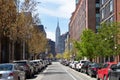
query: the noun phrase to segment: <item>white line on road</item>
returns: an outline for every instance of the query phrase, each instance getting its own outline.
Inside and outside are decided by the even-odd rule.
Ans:
[[[76,78],[65,69],[64,70],[63,66],[61,66],[64,71],[70,76],[71,76],[73,80],[78,80]]]

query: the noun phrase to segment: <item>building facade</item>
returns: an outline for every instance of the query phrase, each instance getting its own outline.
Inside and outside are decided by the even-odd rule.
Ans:
[[[48,39],[48,48],[49,46],[48,54],[52,54],[53,56],[54,58],[56,54],[55,53],[55,42],[50,39]]]
[[[77,0],[79,1],[76,6],[76,10],[74,11],[70,20],[69,27],[70,38],[74,40],[80,40],[80,35],[82,34],[83,30],[87,29],[91,29],[96,32],[96,30],[98,26],[99,25],[95,23],[98,21],[99,21],[99,16],[100,18],[99,13],[99,0]]]
[[[64,53],[65,51],[65,40],[67,39],[68,33],[67,31],[66,33],[61,35],[60,38],[60,53]]]
[[[101,1],[100,4],[100,12],[101,16],[100,14],[101,20],[100,18],[101,23],[106,22],[114,22],[112,21],[119,22],[120,20],[120,0],[99,0]]]
[[[55,48],[56,53],[60,53],[60,36],[61,34],[59,24],[59,20],[57,23],[56,33],[56,37]]]

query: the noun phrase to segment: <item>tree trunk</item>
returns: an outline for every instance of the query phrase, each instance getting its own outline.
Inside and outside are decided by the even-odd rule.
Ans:
[[[23,41],[23,60],[25,60],[25,41]]]
[[[11,49],[10,47],[11,51],[11,56],[10,54],[11,58],[11,61],[14,61],[14,41],[11,41],[11,47],[10,45]]]

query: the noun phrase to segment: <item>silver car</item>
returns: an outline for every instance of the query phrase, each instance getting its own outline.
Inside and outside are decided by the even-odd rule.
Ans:
[[[0,80],[25,80],[25,72],[20,70],[19,66],[16,65],[18,64],[8,63],[3,63],[5,64],[0,64]]]

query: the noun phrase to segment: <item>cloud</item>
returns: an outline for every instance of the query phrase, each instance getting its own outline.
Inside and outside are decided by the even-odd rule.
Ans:
[[[45,14],[51,16],[63,18],[68,18],[66,19],[70,18],[72,12],[74,11],[75,7],[75,1],[73,0],[42,0],[41,3],[41,5],[37,8],[39,8],[38,11],[39,13],[45,15]],[[57,5],[53,7],[55,8],[50,8],[48,4],[52,4]]]
[[[48,31],[46,31],[47,35],[47,39],[48,38],[52,40],[55,41],[55,33]]]

